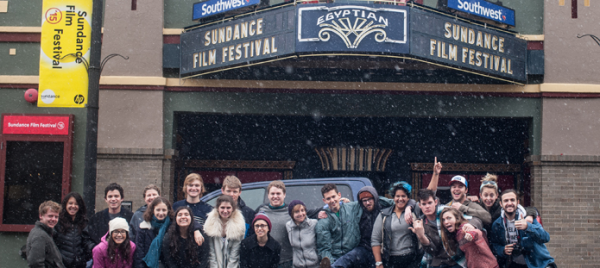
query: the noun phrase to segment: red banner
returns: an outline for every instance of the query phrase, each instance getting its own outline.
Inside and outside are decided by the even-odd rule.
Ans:
[[[2,134],[17,134],[40,135],[69,135],[69,116],[38,116],[16,115],[3,115],[3,123]]]

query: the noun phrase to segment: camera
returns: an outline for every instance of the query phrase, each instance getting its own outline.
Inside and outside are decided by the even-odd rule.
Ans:
[[[518,256],[524,254],[524,250],[522,246],[518,243],[514,246],[511,256],[511,257],[514,256]]]

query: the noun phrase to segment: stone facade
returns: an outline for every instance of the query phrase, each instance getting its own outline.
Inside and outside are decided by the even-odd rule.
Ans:
[[[144,204],[142,193],[144,187],[150,184],[154,184],[161,188],[161,194],[169,199],[173,190],[170,184],[169,174],[163,174],[165,158],[163,150],[125,149],[98,149],[96,196],[96,212],[108,208],[104,199],[104,188],[113,182],[119,183],[124,189],[124,201],[132,201],[132,208],[134,211]]]
[[[530,157],[532,187],[532,205],[540,209],[545,230],[549,232],[551,239],[547,245],[551,254],[555,259],[558,267],[584,268],[598,267],[600,247],[600,207],[597,200],[600,189],[600,156],[579,156],[543,155]]]

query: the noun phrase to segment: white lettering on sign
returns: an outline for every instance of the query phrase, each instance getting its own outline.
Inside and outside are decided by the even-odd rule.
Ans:
[[[481,6],[478,2],[472,3],[468,3],[470,2],[458,0],[458,8],[462,10],[469,11],[474,14],[480,15],[481,16],[499,20],[503,19],[502,18],[502,11],[500,10],[496,10]]]
[[[245,1],[241,0],[226,0],[224,1],[222,0],[210,5],[204,3],[201,7],[202,11],[201,15],[203,16],[221,12],[240,7],[245,5]]]

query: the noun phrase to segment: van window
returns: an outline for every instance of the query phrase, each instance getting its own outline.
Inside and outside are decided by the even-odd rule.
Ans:
[[[243,190],[240,196],[245,203],[247,207],[248,207],[254,210],[255,209],[259,206],[264,203],[265,197],[265,188],[256,188],[254,189],[249,189]],[[216,206],[216,201],[220,194],[205,202],[214,207]]]
[[[300,200],[304,202],[309,210],[325,206],[323,199],[321,191],[322,185],[298,185],[296,186],[286,186],[286,196],[285,203],[288,204],[294,200]],[[352,201],[354,201],[352,194],[351,188],[347,185],[343,185],[337,184],[338,191],[341,192],[341,196],[347,198]]]

